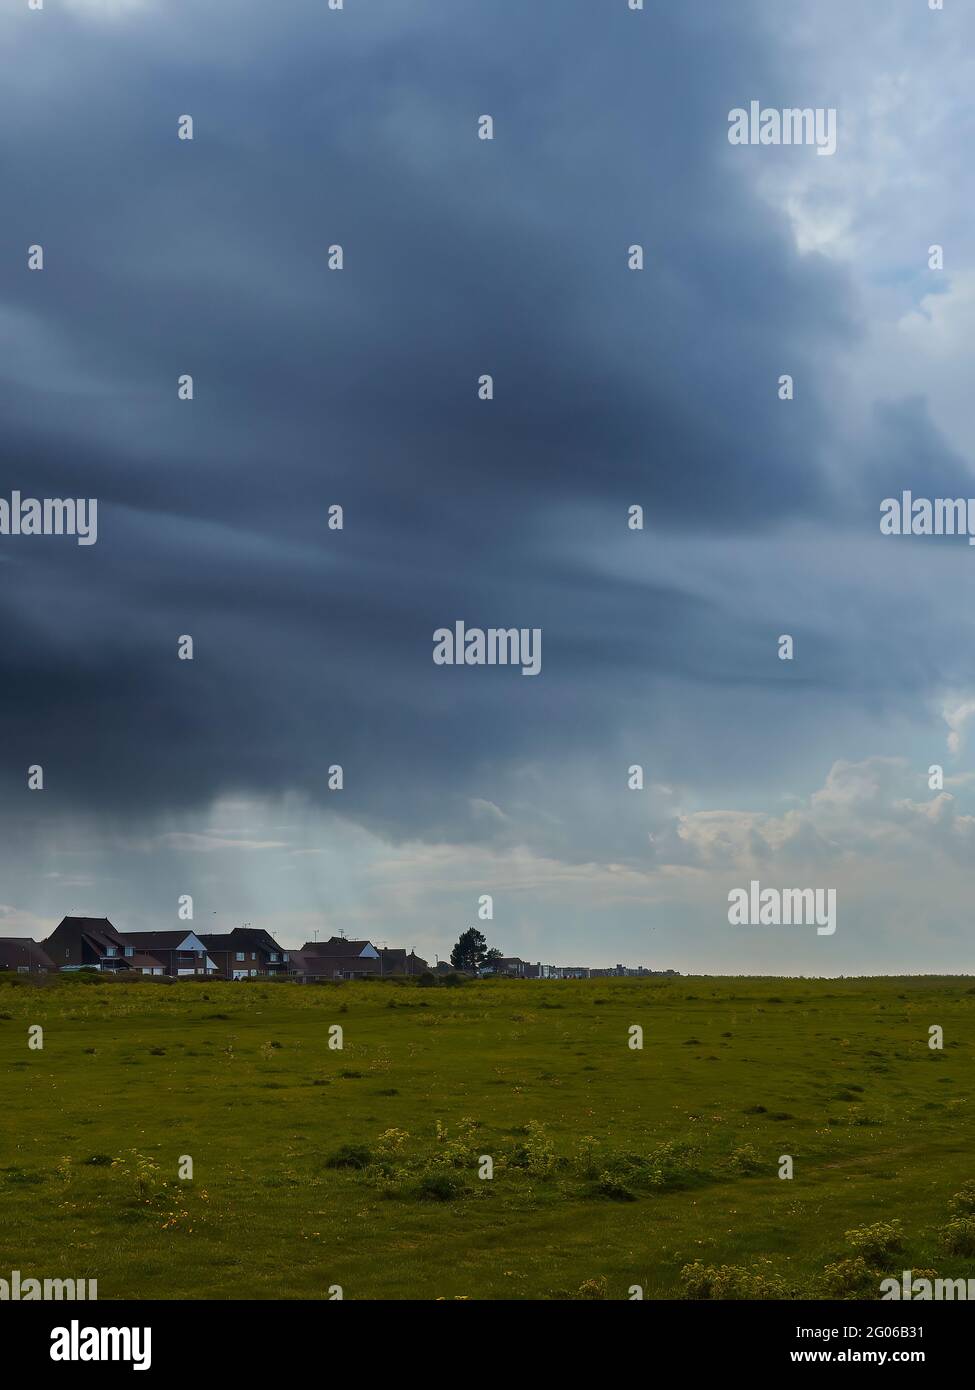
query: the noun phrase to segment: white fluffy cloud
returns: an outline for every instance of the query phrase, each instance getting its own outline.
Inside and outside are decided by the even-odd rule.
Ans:
[[[927,778],[904,759],[872,758],[856,763],[838,761],[832,767],[823,787],[812,794],[806,803],[779,816],[756,811],[712,810],[678,816],[670,848],[675,858],[703,868],[751,871],[773,866],[791,870],[828,864],[849,868],[857,864],[874,873],[879,860],[904,865],[914,859],[929,872],[933,855],[967,861],[975,850],[975,817],[962,812],[955,797],[946,791],[925,797]]]
[[[954,698],[946,702],[942,712],[949,731],[947,742],[949,751],[953,755],[958,755],[964,748],[968,725],[975,714],[975,699],[968,697]]]

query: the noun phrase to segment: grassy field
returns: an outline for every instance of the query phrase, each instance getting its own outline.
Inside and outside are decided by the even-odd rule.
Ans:
[[[876,1295],[883,1268],[933,1270],[943,1277],[975,1277],[975,1197],[950,1201],[975,1174],[975,1122],[971,1094],[975,1048],[975,991],[970,977],[832,980],[720,979],[470,982],[454,988],[389,982],[321,987],[252,983],[161,984],[64,981],[38,987],[5,976],[0,983],[0,1275],[97,1277],[100,1298],[323,1298],[338,1284],[347,1299],[625,1299],[637,1284],[647,1298]],[[43,1026],[43,1050],[28,1050],[28,1026]],[[928,1049],[930,1026],[944,1029],[943,1051]],[[176,1176],[182,1155],[193,1157],[193,1181]],[[631,1024],[645,1030],[642,1051],[628,1046]],[[793,1156],[794,1178],[778,1177],[781,1155]],[[330,1026],[343,1029],[343,1050],[328,1048]],[[493,1178],[477,1176],[483,1155],[493,1159]]]

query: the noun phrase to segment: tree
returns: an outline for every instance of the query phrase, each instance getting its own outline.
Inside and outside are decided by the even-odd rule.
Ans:
[[[472,927],[461,934],[450,955],[451,964],[457,969],[477,973],[487,954],[487,942],[483,934],[476,928]]]

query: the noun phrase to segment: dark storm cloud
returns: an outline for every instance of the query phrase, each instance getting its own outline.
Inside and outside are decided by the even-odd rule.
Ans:
[[[739,681],[725,612],[684,588],[597,576],[556,534],[563,508],[592,509],[594,540],[609,549],[626,543],[625,506],[638,501],[672,532],[760,534],[792,518],[828,518],[837,507],[820,463],[832,437],[829,397],[836,352],[859,331],[845,276],[818,257],[799,258],[783,220],[759,202],[725,138],[727,116],[774,68],[746,21],[715,8],[707,27],[675,5],[638,31],[624,10],[607,23],[589,5],[424,6],[421,21],[343,40],[308,6],[274,22],[261,62],[222,63],[222,28],[201,28],[193,51],[148,43],[141,19],[120,31],[72,30],[72,65],[59,65],[25,139],[18,136],[18,88],[0,100],[7,170],[0,306],[31,370],[0,374],[4,490],[99,498],[99,545],[87,551],[59,539],[5,540],[0,558],[5,803],[18,806],[27,762],[41,762],[57,803],[124,817],[206,802],[223,791],[300,789],[323,801],[327,765],[346,766],[342,811],[385,831],[453,839],[473,833],[466,799],[504,792],[508,766],[601,754],[640,701],[652,719],[656,677]],[[459,616],[474,624],[543,627],[543,676],[433,668],[431,632]],[[268,26],[267,6],[238,3],[225,24]],[[801,383],[796,402],[784,407],[774,389],[783,371]],[[624,253],[632,241],[646,245],[647,270],[628,273]],[[45,243],[44,275],[24,271],[26,245]],[[493,145],[473,138],[482,111],[498,122]],[[347,269],[329,275],[324,252],[342,242]],[[324,528],[329,503],[345,505],[345,532]],[[193,405],[176,401],[176,377],[195,375]],[[479,373],[495,375],[496,401],[476,401]],[[176,141],[176,116],[194,115],[195,142]],[[178,634],[194,635],[196,661],[176,661]],[[53,58],[32,47],[25,72]]]
[[[924,496],[968,497],[972,484],[972,471],[955,450],[951,449],[932,421],[927,401],[921,395],[900,400],[878,402],[874,416],[874,433],[861,477],[864,489],[864,504],[872,519],[877,518],[880,501],[887,496],[899,498],[905,489]]]

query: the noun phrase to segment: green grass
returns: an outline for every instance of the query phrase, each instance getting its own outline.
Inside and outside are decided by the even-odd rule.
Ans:
[[[326,987],[222,983],[163,985],[58,980],[40,988],[0,977],[0,1275],[97,1277],[100,1298],[325,1298],[334,1284],[349,1298],[479,1299],[624,1298],[636,1283],[649,1299],[682,1297],[682,1267],[739,1265],[805,1297],[820,1296],[823,1268],[857,1254],[845,1232],[879,1222],[900,1221],[904,1241],[890,1268],[934,1269],[943,1277],[975,1276],[975,1260],[945,1253],[938,1234],[951,1217],[949,1200],[975,1172],[972,1094],[975,997],[970,979],[929,978],[832,980],[720,979],[474,982],[455,988],[383,983]],[[31,1024],[44,1026],[44,1050],[27,1049]],[[944,1028],[944,1051],[928,1050],[928,1028]],[[176,1177],[181,1155],[194,1159],[193,1181]],[[333,1023],[345,1030],[343,1051],[327,1046]],[[643,1050],[627,1046],[632,1023],[644,1028]],[[482,1154],[494,1159],[494,1179],[477,1177]],[[794,1179],[777,1176],[783,1154],[794,1157]]]

